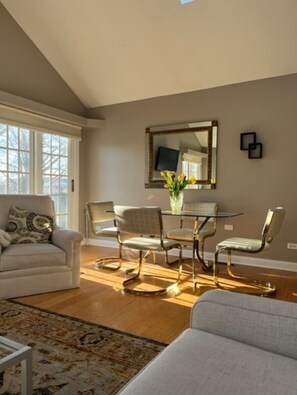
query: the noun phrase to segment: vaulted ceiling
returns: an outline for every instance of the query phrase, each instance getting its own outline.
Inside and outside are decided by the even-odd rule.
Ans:
[[[16,21],[82,102],[89,108],[208,88],[246,81],[289,74],[297,72],[297,0],[195,0],[182,6],[178,0],[0,0]]]

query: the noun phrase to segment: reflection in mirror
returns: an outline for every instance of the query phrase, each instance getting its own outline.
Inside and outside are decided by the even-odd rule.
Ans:
[[[188,177],[195,176],[196,180],[196,184],[187,186],[188,189],[216,189],[216,163],[217,141],[217,133],[218,125],[217,121],[208,121],[204,122],[192,122],[175,125],[156,126],[147,128],[145,145],[146,153],[146,170],[145,188],[163,188],[164,180],[160,175],[160,171],[173,171],[179,174],[183,173]]]

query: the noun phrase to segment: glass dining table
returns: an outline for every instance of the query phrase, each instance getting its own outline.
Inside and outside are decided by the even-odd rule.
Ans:
[[[181,217],[181,216],[194,218],[193,237],[193,254],[202,265],[202,269],[207,272],[211,270],[213,266],[213,262],[209,262],[204,259],[200,253],[199,248],[199,240],[197,236],[210,219],[223,219],[235,217],[245,214],[241,212],[228,212],[212,211],[212,212],[192,210],[191,211],[183,210],[179,213],[174,213],[170,210],[165,210],[161,209],[162,216],[168,216]],[[194,289],[196,286],[196,278],[195,261],[192,264],[192,273],[193,277]],[[114,212],[114,210],[106,210],[106,212]]]
[[[170,210],[162,210],[162,215],[166,216],[183,217],[190,217],[194,218],[193,237],[193,257],[195,256],[202,265],[202,269],[207,272],[211,270],[213,266],[213,261],[209,262],[204,259],[199,250],[199,241],[198,236],[201,231],[210,219],[223,219],[235,217],[239,216],[244,214],[241,212],[222,212],[218,211],[214,212],[198,211],[193,210],[189,211],[182,211],[178,214],[174,213]],[[192,269],[193,281],[195,282],[196,278],[195,261],[192,264]]]

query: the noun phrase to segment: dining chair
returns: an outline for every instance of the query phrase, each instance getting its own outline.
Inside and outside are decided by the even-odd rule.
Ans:
[[[180,242],[183,248],[190,245],[192,246],[192,273],[194,280],[196,277],[196,271],[195,267],[196,257],[203,264],[202,267],[206,271],[208,268],[204,256],[205,241],[206,239],[215,235],[217,227],[217,222],[216,218],[212,218],[208,219],[206,224],[204,224],[205,218],[198,218],[186,216],[180,216],[180,224],[179,228],[174,229],[167,231],[167,238]],[[203,202],[185,202],[183,205],[183,211],[187,211],[211,213],[216,213],[218,208],[217,203]],[[168,264],[168,255],[166,255],[166,260]]]
[[[258,294],[265,296],[276,292],[276,287],[269,282],[262,281],[255,279],[250,279],[233,274],[231,267],[231,257],[232,251],[236,251],[251,254],[256,254],[268,248],[275,237],[279,232],[285,216],[285,210],[281,207],[276,207],[276,208],[268,210],[264,225],[262,231],[260,239],[237,237],[230,238],[220,242],[216,247],[214,258],[213,273],[214,281],[217,287],[223,288],[219,281],[218,276],[219,271],[218,264],[218,257],[220,253],[226,251],[227,253],[227,272],[230,277],[237,280],[242,280],[250,286],[248,289],[247,293]],[[234,290],[239,291],[239,287]]]
[[[91,232],[92,237],[99,238],[109,238],[117,240],[117,228],[115,220],[114,207],[113,201],[91,201],[86,203],[87,210],[86,211],[86,237],[88,241]],[[120,253],[118,257],[106,257],[100,258],[95,261],[95,267],[98,269],[102,268],[113,271],[120,269],[121,265],[121,260],[119,259]],[[105,226],[101,225],[105,224]]]
[[[136,268],[137,272],[123,282],[122,286],[124,291],[130,293],[140,295],[158,295],[167,293],[178,286],[182,270],[181,247],[180,243],[166,238],[163,233],[163,225],[161,211],[160,207],[140,207],[122,206],[116,205],[114,208],[118,232],[118,241],[120,245],[120,259],[122,259],[122,250],[125,248],[139,251],[138,267]],[[175,248],[179,249],[179,264],[176,279],[174,283],[166,287],[158,287],[158,289],[149,289],[131,288],[127,285],[135,284],[139,279],[142,273],[143,264],[151,252],[167,251]],[[142,251],[146,251],[145,255]]]

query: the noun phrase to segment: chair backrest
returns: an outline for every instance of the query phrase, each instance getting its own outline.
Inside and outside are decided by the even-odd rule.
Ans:
[[[273,209],[269,209],[266,218],[262,232],[262,240],[268,243],[271,243],[273,239],[279,232],[284,219],[285,213],[285,209],[281,207],[277,207]]]
[[[103,222],[112,221],[115,219],[115,215],[113,211],[114,207],[114,203],[111,201],[95,201],[91,202],[86,202],[87,208],[87,212],[89,220],[92,223],[98,223]]]
[[[114,208],[116,218],[117,228],[120,233],[125,233],[137,235],[146,235],[162,237],[163,225],[162,220],[161,211],[160,207],[142,207],[120,206],[116,205]]]
[[[97,224],[105,222],[113,221],[113,226],[115,226],[115,215],[113,209],[114,203],[111,201],[95,201],[91,202],[87,202],[86,205],[87,209],[86,226],[86,235],[88,239],[90,229],[94,237],[97,233]]]
[[[210,213],[217,212],[217,203],[201,202],[185,202],[183,205],[183,210],[186,211],[193,211]],[[182,222],[194,222],[196,218],[192,217],[183,216],[182,218]],[[210,218],[208,222],[216,222],[216,218]],[[201,217],[199,220],[200,222],[204,220],[205,219]]]

